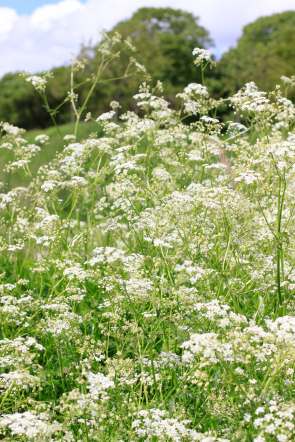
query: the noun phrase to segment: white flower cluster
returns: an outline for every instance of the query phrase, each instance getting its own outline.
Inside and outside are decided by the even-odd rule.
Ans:
[[[154,436],[160,441],[166,441],[177,442],[184,441],[191,442],[195,441],[206,442],[229,442],[229,439],[222,439],[199,433],[194,430],[188,429],[186,425],[190,423],[189,419],[180,421],[174,418],[167,418],[168,414],[166,410],[154,409],[150,409],[148,410],[141,410],[138,414],[139,419],[134,421],[132,425],[135,430],[138,437],[145,437],[145,440],[150,440]]]
[[[42,135],[38,135],[35,137],[35,141],[40,142],[40,144],[44,144],[49,141],[49,136],[45,134],[40,134]]]
[[[295,409],[294,405],[289,405],[283,402],[279,402],[275,400],[271,400],[266,406],[262,406],[256,409],[255,414],[256,416],[253,423],[254,427],[260,432],[259,436],[254,439],[255,442],[266,442],[269,436],[274,437],[280,442],[289,442],[293,440],[295,434],[294,415]]]
[[[17,187],[15,178],[0,184],[0,242],[1,260],[0,283],[0,400],[4,414],[0,418],[1,439],[47,442],[103,441],[174,442],[269,441],[287,442],[295,440],[295,370],[295,268],[295,133],[294,126],[295,108],[288,94],[294,78],[283,77],[284,97],[278,87],[271,93],[261,92],[252,81],[222,104],[230,103],[241,122],[223,121],[218,101],[211,97],[205,83],[205,67],[213,65],[209,50],[195,48],[196,64],[200,64],[203,84],[191,83],[178,95],[179,100],[165,100],[161,83],[152,88],[144,82],[134,97],[139,111],[120,114],[120,104],[115,102],[95,122],[88,111],[86,119],[99,128],[83,139],[79,125],[85,108],[76,106],[76,71],[85,67],[85,60],[73,60],[71,89],[69,94],[76,118],[74,133],[63,136],[64,148],[47,164],[42,159],[42,145],[54,146],[45,133],[36,137],[34,145],[26,141],[24,131],[7,123],[0,123],[1,149],[8,149],[11,159],[4,171],[21,173],[24,187]],[[105,66],[119,55],[120,35],[104,33],[97,54]],[[28,79],[43,95],[48,75]],[[132,58],[126,75],[140,67]],[[123,45],[123,50],[134,49],[129,39]],[[100,84],[99,73],[91,78]],[[181,108],[173,109],[181,100]]]
[[[27,81],[31,83],[33,83],[32,84],[38,92],[44,92],[46,87],[47,81],[47,80],[39,76],[35,76],[37,75],[29,77],[25,80]]]
[[[109,388],[114,388],[115,386],[114,382],[107,377],[102,374],[103,373],[98,373],[94,374],[93,372],[89,372],[86,376],[87,380],[89,384],[87,388],[92,399],[97,400],[105,401],[110,398],[109,397],[106,392]]]
[[[8,427],[10,431],[12,436],[18,436],[29,440],[36,441],[41,441],[46,439],[61,431],[61,425],[57,422],[50,422],[50,416],[45,413],[38,415],[34,414],[29,411],[23,413],[5,414],[0,417],[0,428],[2,429]]]
[[[210,51],[205,49],[197,48],[195,48],[192,53],[194,56],[197,55],[197,57],[195,60],[195,64],[198,66],[204,63],[212,61],[211,59],[212,55]]]

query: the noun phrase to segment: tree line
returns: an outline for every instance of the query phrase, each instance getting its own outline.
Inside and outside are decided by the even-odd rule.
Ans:
[[[187,12],[170,8],[141,8],[128,20],[121,21],[107,34],[111,37],[118,33],[125,39],[131,37],[130,51],[125,51],[108,66],[101,81],[96,87],[85,109],[85,116],[89,111],[95,116],[110,109],[110,101],[115,100],[120,102],[120,112],[124,113],[127,109],[139,112],[132,98],[138,91],[138,85],[146,79],[146,73],[141,71],[135,76],[121,76],[130,57],[135,57],[139,64],[145,66],[153,84],[162,81],[164,89],[163,96],[177,108],[178,104],[174,95],[188,84],[202,82],[200,70],[196,68],[193,61],[192,52],[195,47],[208,48],[214,44],[207,30],[199,24],[199,18]],[[206,71],[206,82],[212,98],[218,99],[234,93],[247,82],[254,81],[261,90],[270,91],[280,84],[282,75],[289,77],[295,74],[295,10],[260,18],[244,27],[243,33],[236,46],[223,54],[215,69]],[[27,129],[48,127],[52,125],[51,118],[33,86],[17,73],[7,73],[0,81],[0,121],[7,121],[11,124]],[[79,58],[86,63],[85,69],[75,73],[75,91],[78,95],[77,106],[84,101],[92,84],[93,73],[97,63],[97,48],[95,44],[81,46]],[[50,109],[55,109],[62,103],[69,92],[69,81],[71,73],[71,66],[61,66],[51,70],[54,76],[48,80],[47,93]],[[66,123],[74,119],[71,101],[65,101],[54,116],[59,124]],[[288,98],[295,100],[295,94],[291,92]],[[118,79],[108,83],[111,78]],[[138,50],[133,51],[132,45]]]

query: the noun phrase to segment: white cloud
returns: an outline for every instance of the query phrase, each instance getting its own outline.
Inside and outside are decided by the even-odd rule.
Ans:
[[[82,42],[87,42],[91,39],[97,40],[99,30],[103,27],[109,29],[119,21],[128,18],[139,8],[144,6],[169,7],[184,9],[200,17],[200,23],[207,28],[216,44],[216,53],[220,53],[236,43],[237,38],[241,35],[243,26],[261,16],[288,10],[295,10],[294,0],[247,0],[247,2],[239,2],[235,0],[193,0],[184,4],[183,0],[88,0],[84,5],[78,0],[63,0],[58,3],[43,6],[38,8],[29,16],[24,15],[20,16],[11,8],[0,8],[0,76],[7,72],[22,70],[28,70],[33,73],[63,64],[71,57],[70,52],[78,52]]]
[[[55,4],[44,5],[43,7],[39,7],[34,11],[30,17],[30,22],[32,26],[38,27],[44,30],[49,30],[54,22],[64,18],[75,12],[80,10],[84,10],[85,6],[77,0],[65,0]]]
[[[14,24],[18,17],[16,11],[13,9],[6,7],[2,7],[4,8],[0,8],[0,34],[6,34],[13,29]]]

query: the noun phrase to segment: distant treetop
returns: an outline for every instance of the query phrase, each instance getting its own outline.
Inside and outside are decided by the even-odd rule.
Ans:
[[[226,88],[232,93],[241,87],[247,82],[254,81],[260,89],[268,91],[273,90],[280,81],[281,75],[291,76],[295,74],[295,11],[287,11],[282,13],[259,18],[254,22],[245,26],[243,30],[243,34],[239,40],[236,48],[230,50],[223,55],[220,65],[226,84]]]

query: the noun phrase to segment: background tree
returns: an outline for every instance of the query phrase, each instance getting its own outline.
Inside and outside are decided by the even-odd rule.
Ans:
[[[269,91],[274,89],[276,85],[280,83],[280,77],[284,75],[289,77],[295,74],[295,11],[289,11],[282,13],[260,18],[244,27],[242,36],[238,41],[237,47],[231,49],[223,55],[219,65],[220,74],[223,85],[223,93],[234,93],[239,89],[247,82],[254,81],[261,90]],[[295,99],[294,93],[289,98]]]
[[[137,51],[122,52],[120,58],[115,59],[107,68],[101,81],[97,86],[84,112],[91,111],[94,117],[102,112],[109,110],[109,105],[112,100],[119,101],[122,107],[120,111],[133,110],[137,112],[136,104],[132,97],[138,90],[138,86],[144,79],[144,75],[124,79],[124,73],[130,57],[134,56],[140,64],[144,65],[151,76],[152,84],[156,84],[157,80],[163,81],[164,95],[176,108],[175,94],[191,82],[201,83],[200,70],[194,65],[192,52],[195,47],[207,48],[213,45],[208,32],[204,27],[200,26],[198,17],[181,9],[163,8],[141,8],[128,19],[120,22],[108,33],[110,37],[118,31],[125,40],[130,35]],[[231,49],[223,55],[215,70],[206,70],[206,82],[212,97],[217,98],[233,94],[247,82],[254,80],[260,89],[270,91],[279,83],[281,75],[290,76],[295,75],[295,10],[260,18],[244,28],[242,37],[238,40],[237,47]],[[50,116],[42,106],[41,99],[32,86],[17,74],[6,74],[0,81],[0,119],[27,129],[36,128],[43,128],[53,125]],[[53,110],[63,101],[70,89],[70,66],[62,66],[52,70],[54,77],[48,81],[47,91],[50,106]],[[91,86],[90,79],[95,68],[97,56],[97,45],[82,46],[79,58],[86,57],[88,61],[86,69],[75,74],[78,97],[77,106],[81,105]],[[69,122],[74,118],[69,101],[60,108],[56,117],[58,124]],[[295,101],[295,90],[287,97]],[[102,83],[112,78],[118,78],[115,82]],[[224,111],[220,106],[219,112],[221,116]]]
[[[190,13],[178,9],[166,8],[141,8],[128,20],[123,21],[117,24],[113,30],[119,32],[125,39],[129,35],[131,36],[137,49],[137,55],[138,61],[144,64],[155,81],[160,80],[165,84],[174,86],[178,88],[188,83],[196,80],[196,69],[193,62],[192,56],[192,52],[195,47],[207,47],[213,44],[206,29],[198,24],[199,18]]]
[[[52,121],[43,104],[41,97],[35,90],[33,86],[17,73],[8,73],[1,78],[0,83],[0,121],[7,121],[11,124],[27,129],[40,128],[44,128],[52,125]],[[60,67],[52,70],[54,75],[53,79],[48,82],[48,95],[49,103],[51,108],[56,108],[66,95],[69,88],[70,67]],[[68,103],[57,116],[58,123],[62,124],[71,120],[71,110]]]
[[[193,61],[192,52],[195,47],[205,48],[214,45],[207,30],[198,24],[199,18],[192,14],[179,9],[165,8],[142,8],[133,14],[131,18],[120,22],[108,33],[111,37],[116,31],[125,39],[130,36],[134,45],[137,49],[134,55],[139,63],[145,66],[154,84],[159,80],[163,82],[165,97],[173,102],[175,93],[191,82],[201,82],[201,76]],[[121,102],[123,112],[128,109],[136,110],[132,96],[138,92],[138,79],[131,78],[115,81],[108,89],[106,100],[110,101],[114,99]],[[112,77],[120,76],[128,62],[127,54],[123,54],[115,65],[110,67]],[[85,47],[81,50],[84,55],[89,54],[89,66],[93,61],[95,48]],[[97,106],[98,100],[94,98],[88,107],[91,111],[92,105]],[[102,94],[98,88],[96,94]]]
[[[124,41],[130,35],[137,52],[122,52],[120,58],[115,59],[104,72],[103,81],[123,76],[129,61],[130,56],[134,56],[139,63],[145,66],[151,76],[153,85],[159,80],[164,83],[165,96],[175,105],[175,92],[178,92],[190,82],[201,82],[200,71],[194,66],[192,52],[195,47],[207,47],[213,44],[206,29],[198,24],[199,19],[192,14],[179,9],[165,8],[142,8],[133,14],[131,18],[120,22],[108,33],[111,37],[116,31],[122,35]],[[41,97],[35,92],[33,87],[17,74],[7,74],[0,81],[0,119],[27,129],[36,128],[43,128],[52,125],[51,118],[42,106]],[[132,109],[136,111],[136,103],[131,97],[137,93],[139,84],[144,80],[144,75],[135,77],[119,79],[117,81],[98,85],[87,105],[85,112],[92,112],[94,116],[109,109],[109,105],[112,100],[120,101],[122,107],[121,112]],[[48,81],[47,89],[50,107],[55,108],[62,102],[70,88],[70,67],[63,66],[52,70],[54,77]],[[81,104],[85,98],[91,85],[88,80],[95,68],[97,49],[95,45],[82,46],[79,58],[85,57],[89,60],[86,69],[76,74],[76,85],[83,84],[76,90],[79,96],[77,105]],[[56,118],[59,124],[70,121],[72,117],[70,103],[67,103],[60,108]]]

